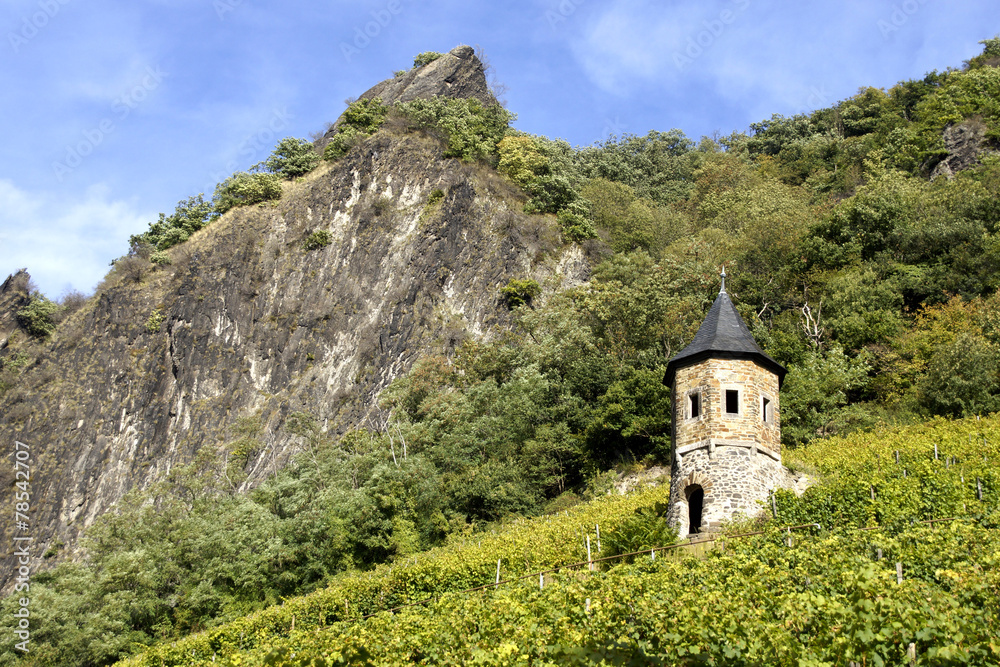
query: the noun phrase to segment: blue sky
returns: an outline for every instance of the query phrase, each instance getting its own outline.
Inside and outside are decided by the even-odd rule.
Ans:
[[[960,63],[982,51],[977,42],[1000,32],[995,3],[985,0],[945,3],[938,0],[807,2],[752,0],[671,1],[517,0],[505,3],[397,0],[354,2],[287,0],[5,0],[0,11],[0,86],[6,93],[0,116],[5,136],[0,148],[0,277],[26,266],[42,291],[53,299],[73,288],[89,294],[108,269],[108,262],[127,251],[127,238],[192,194],[210,194],[218,181],[267,157],[277,140],[285,136],[306,137],[340,115],[345,101],[411,64],[414,54],[428,50],[446,51],[462,43],[481,46],[508,90],[506,98],[519,129],[586,145],[615,134],[679,128],[694,139],[717,132],[728,134],[775,113],[788,115],[827,106],[870,84],[881,87]]]

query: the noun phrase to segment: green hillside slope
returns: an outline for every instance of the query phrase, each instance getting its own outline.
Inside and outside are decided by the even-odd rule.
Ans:
[[[606,498],[562,517],[530,520],[475,545],[428,552],[414,562],[335,582],[331,588],[221,628],[146,652],[124,665],[228,664],[239,665],[485,664],[500,665],[627,664],[798,665],[906,665],[911,643],[919,665],[995,665],[1000,656],[1000,425],[1000,418],[948,421],[817,442],[789,456],[787,461],[823,476],[802,498],[779,493],[776,517],[730,530],[760,534],[723,538],[706,558],[660,554],[603,562],[594,573],[582,568],[549,573],[540,589],[538,575],[473,592],[446,593],[433,602],[361,619],[374,611],[493,581],[495,558],[502,558],[504,580],[582,558],[579,527],[601,521],[605,540],[610,540],[634,509],[665,498],[663,487],[625,498]],[[805,522],[821,524],[783,532],[780,527]],[[902,583],[897,583],[897,563],[901,563]]]

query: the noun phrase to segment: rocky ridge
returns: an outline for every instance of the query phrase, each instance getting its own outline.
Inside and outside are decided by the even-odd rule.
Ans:
[[[34,343],[17,327],[13,309],[26,301],[27,274],[8,278],[0,292],[0,325],[8,330],[0,359],[21,350],[32,357],[12,387],[0,393],[0,442],[24,441],[32,447],[32,554],[41,566],[41,554],[70,554],[81,532],[131,490],[146,488],[205,452],[229,455],[233,424],[250,419],[257,427],[258,449],[244,453],[242,488],[248,490],[282,466],[301,444],[282,426],[290,413],[310,412],[328,432],[337,433],[362,424],[378,426],[386,417],[376,404],[377,394],[425,353],[451,354],[465,338],[487,338],[510,321],[498,290],[513,278],[534,277],[550,290],[587,280],[590,265],[577,247],[561,247],[556,227],[548,218],[522,214],[523,195],[488,167],[443,158],[440,140],[417,133],[382,131],[357,145],[336,164],[323,166],[299,182],[287,182],[280,202],[237,208],[171,251],[172,265],[146,268],[146,275],[114,276],[45,343]],[[436,78],[424,82],[428,90],[445,86],[454,70],[443,57]],[[329,233],[330,244],[307,251],[305,242],[316,231]],[[12,508],[14,472],[2,472],[5,505]],[[10,522],[0,527],[0,540],[12,545]],[[14,570],[11,550],[4,557],[4,577]]]

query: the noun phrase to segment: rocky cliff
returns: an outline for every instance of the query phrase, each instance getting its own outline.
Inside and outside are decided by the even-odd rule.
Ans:
[[[26,302],[26,274],[9,278],[0,291],[0,324],[6,330],[0,360],[22,360],[0,394],[0,441],[13,452],[15,438],[32,448],[30,529],[36,566],[42,564],[41,554],[68,554],[82,531],[131,489],[146,488],[201,452],[215,451],[233,439],[232,424],[250,415],[261,425],[260,449],[246,453],[244,488],[252,487],[293,456],[299,440],[281,427],[293,411],[308,411],[333,433],[382,419],[375,396],[425,352],[449,354],[467,337],[483,338],[510,321],[497,290],[513,278],[535,277],[551,288],[586,279],[587,263],[577,250],[563,248],[551,220],[521,213],[521,193],[488,167],[443,158],[438,138],[385,129],[354,148],[344,159],[287,184],[280,202],[235,209],[171,251],[172,265],[117,269],[95,295],[41,344],[19,329],[13,313]],[[9,467],[3,474],[3,506],[12,509],[15,475]],[[10,521],[0,523],[0,541],[11,546],[12,527]],[[329,245],[305,243],[314,232],[328,232]],[[8,545],[0,577],[13,571],[13,558]]]

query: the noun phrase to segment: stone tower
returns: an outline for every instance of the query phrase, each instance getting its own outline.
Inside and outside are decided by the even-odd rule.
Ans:
[[[671,495],[668,521],[683,536],[716,530],[722,521],[738,514],[755,515],[763,509],[758,501],[767,501],[772,488],[791,486],[787,473],[781,463],[779,391],[786,369],[760,349],[726,292],[724,270],[720,292],[692,342],[668,362],[664,383],[672,388],[673,424]]]

